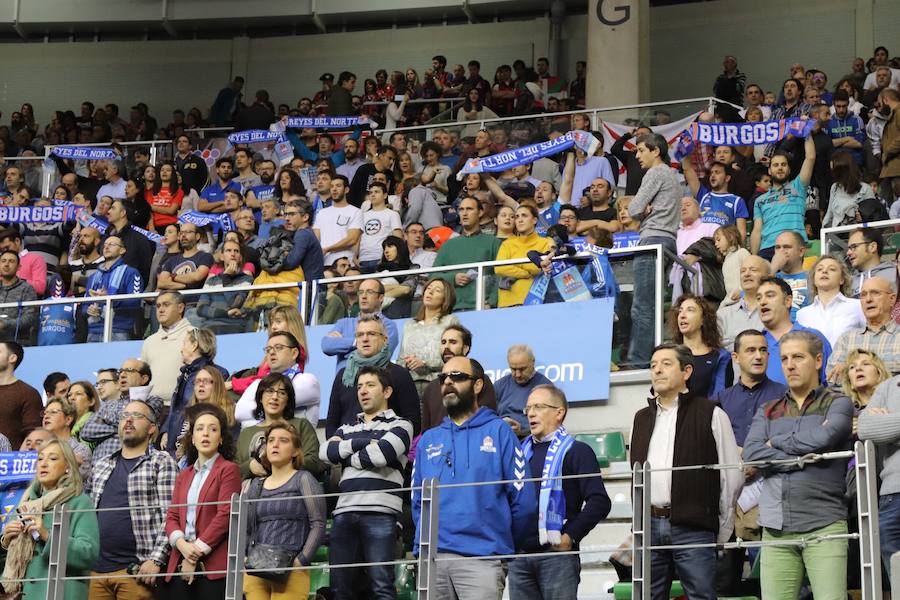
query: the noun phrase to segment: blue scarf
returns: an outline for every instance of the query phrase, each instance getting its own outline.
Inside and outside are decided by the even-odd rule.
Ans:
[[[457,180],[462,180],[468,173],[501,172],[517,166],[530,164],[541,158],[552,156],[576,146],[584,151],[590,156],[594,154],[599,147],[600,143],[591,133],[579,130],[574,130],[552,140],[509,150],[485,157],[477,157],[467,160],[457,176]]]
[[[0,206],[0,222],[7,223],[52,223],[70,221],[75,219],[75,207],[74,206]]]
[[[297,129],[302,128],[325,129],[341,129],[352,128],[367,125],[373,128],[377,126],[376,122],[365,116],[302,117],[296,116],[287,118],[286,123],[286,127]]]
[[[561,544],[561,531],[566,519],[566,510],[562,479],[558,479],[562,474],[563,459],[574,442],[574,438],[568,434],[564,426],[560,427],[554,434],[544,461],[538,506],[539,510],[538,530],[541,545],[551,544],[556,545]],[[525,455],[525,460],[529,462],[533,454],[533,436],[529,436],[522,444]]]
[[[245,130],[232,133],[228,135],[228,141],[233,144],[244,144],[265,143],[277,140],[281,137],[280,133],[276,131],[254,129],[252,130]]]
[[[108,148],[87,146],[57,146],[52,149],[52,154],[60,158],[66,159],[85,160],[117,160],[119,156],[112,148]]]
[[[710,123],[694,121],[680,136],[674,150],[674,159],[680,162],[684,157],[692,153],[696,142],[716,146],[745,146],[766,144],[778,142],[788,135],[803,138],[808,136],[816,122],[814,119],[787,118],[773,121],[738,123]]]

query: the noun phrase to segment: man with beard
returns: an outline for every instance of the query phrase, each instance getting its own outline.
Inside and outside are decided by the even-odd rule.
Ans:
[[[359,144],[358,140],[351,137],[345,140],[343,144],[343,154],[344,158],[343,163],[337,166],[336,173],[345,177],[348,181],[352,181],[358,168],[367,162],[360,156],[359,149]]]
[[[435,378],[426,386],[422,396],[422,432],[438,427],[447,415],[447,410],[443,403],[443,398],[439,379]],[[441,335],[440,343],[442,360],[446,363],[456,357],[466,357],[470,353],[472,342],[472,333],[462,325],[454,324],[447,327]],[[497,411],[496,395],[491,380],[486,377],[479,398],[479,405]]]
[[[199,229],[194,223],[182,223],[179,233],[179,248],[181,252],[169,259],[163,264],[157,280],[157,290],[167,290],[198,289],[202,287],[214,262],[213,256],[196,248],[202,235]]]
[[[104,259],[98,249],[101,238],[100,232],[92,227],[87,227],[81,230],[78,240],[77,246],[80,258],[70,260],[69,265],[72,274],[71,285],[75,295],[83,295],[85,291],[85,284],[88,278],[97,270],[98,266],[103,263]]]
[[[258,163],[256,170],[260,180],[260,184],[252,186],[248,190],[245,198],[245,202],[247,206],[257,211],[261,208],[262,201],[272,198],[274,194],[275,187],[272,183],[274,179],[276,171],[275,163],[271,160],[266,159]]]
[[[488,481],[512,481],[504,484],[445,487],[441,490],[436,552],[438,558],[452,559],[435,563],[434,589],[437,596],[465,600],[501,600],[505,585],[506,565],[499,559],[451,560],[463,556],[483,557],[509,555],[527,546],[533,537],[536,514],[536,498],[532,488],[526,488],[525,481],[531,474],[513,430],[493,411],[478,404],[478,398],[484,388],[485,374],[478,361],[464,357],[453,357],[445,363],[438,377],[448,415],[439,426],[424,433],[417,446],[413,479],[412,509],[416,532],[414,554],[419,554],[421,490],[422,483],[433,478],[440,484],[461,484]]]

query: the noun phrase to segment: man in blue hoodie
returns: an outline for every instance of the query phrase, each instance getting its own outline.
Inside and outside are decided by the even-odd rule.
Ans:
[[[530,477],[530,471],[524,454],[512,429],[492,410],[479,406],[477,401],[484,384],[484,370],[478,362],[466,357],[455,357],[445,363],[438,377],[448,415],[439,426],[424,433],[417,446],[413,476],[412,510],[417,532],[414,553],[419,553],[421,487],[424,481],[435,478],[439,484],[454,484],[513,480],[513,483],[444,488],[440,490],[438,513],[437,558],[507,555],[529,546],[536,532],[534,526],[537,519],[536,496],[524,480]],[[436,561],[435,597],[463,600],[501,600],[505,586],[506,566],[502,559]]]
[[[87,280],[85,297],[100,297],[121,294],[137,294],[143,292],[143,283],[140,273],[134,268],[124,263],[126,249],[121,239],[116,236],[110,236],[104,241],[103,250],[104,261]],[[112,301],[113,316],[111,341],[129,340],[133,338],[135,321],[139,313],[140,299]],[[87,343],[103,341],[105,302],[87,305],[88,327]]]

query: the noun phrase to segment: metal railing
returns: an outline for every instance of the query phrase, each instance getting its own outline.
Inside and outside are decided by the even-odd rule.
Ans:
[[[651,551],[690,547],[723,549],[760,548],[768,546],[803,546],[833,539],[858,539],[860,543],[860,563],[862,578],[862,599],[873,600],[881,597],[881,563],[878,518],[877,466],[874,443],[857,441],[852,451],[841,451],[809,454],[792,459],[741,462],[737,464],[701,465],[665,468],[652,468],[648,462],[634,463],[632,468],[633,536],[633,579],[632,598],[649,600],[651,596]],[[825,460],[837,460],[854,458],[857,490],[858,533],[839,534],[822,536],[812,535],[793,540],[764,541],[746,541],[738,539],[734,542],[669,546],[653,546],[651,538],[651,476],[652,472],[707,469],[721,470],[774,465],[794,465],[803,466]]]
[[[892,234],[900,229],[900,219],[891,219],[866,223],[860,223],[836,227],[824,228],[820,229],[821,248],[822,254],[825,254],[834,252],[845,253],[847,249],[847,239],[852,232],[860,228],[881,229],[886,229],[885,234]]]
[[[317,325],[317,313],[316,306],[320,287],[329,285],[355,281],[426,275],[473,270],[478,271],[475,279],[476,311],[486,309],[485,299],[489,274],[496,266],[531,264],[528,258],[512,259],[467,263],[407,270],[298,282],[258,284],[216,288],[184,289],[178,291],[187,297],[198,296],[205,294],[253,292],[259,291],[299,289],[298,308],[305,324]],[[666,285],[664,263],[669,259],[693,274],[697,273],[696,267],[690,265],[661,245],[650,245],[608,250],[610,259],[627,258],[639,253],[655,253],[655,344],[663,341],[664,314],[663,316],[664,292]],[[113,303],[125,300],[157,298],[161,291],[137,294],[119,294],[106,296],[53,298],[33,301],[0,303],[0,309],[11,309],[20,310],[30,308],[38,310],[43,306],[104,303],[103,342],[111,342],[114,313]],[[576,255],[572,257],[558,257],[556,261],[589,256]],[[696,285],[697,278],[691,279]]]

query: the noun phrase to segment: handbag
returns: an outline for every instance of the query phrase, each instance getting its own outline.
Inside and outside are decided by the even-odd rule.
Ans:
[[[249,574],[280,584],[287,583],[295,556],[294,552],[275,545],[259,543],[258,536],[256,502],[250,503],[249,525],[253,535],[245,560],[245,568],[249,570],[265,569],[265,571],[254,572]],[[260,499],[263,482],[263,478],[255,478],[250,485],[248,497],[252,499]]]

